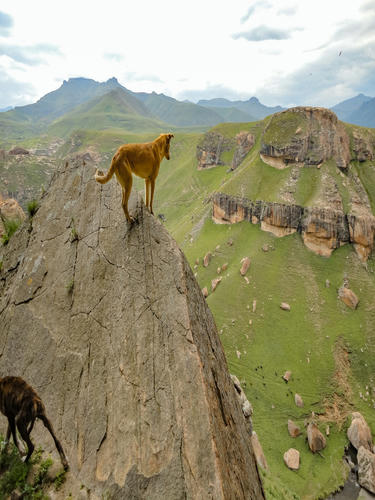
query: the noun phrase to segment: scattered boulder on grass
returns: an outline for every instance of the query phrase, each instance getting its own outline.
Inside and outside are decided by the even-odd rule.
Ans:
[[[227,243],[230,247],[231,246],[233,245],[233,239],[229,239]]]
[[[221,272],[221,267],[218,267],[217,270],[217,274],[220,274]]]
[[[228,263],[224,263],[221,267],[222,272],[225,272],[223,271],[227,270],[228,266]]]
[[[195,263],[197,265],[199,265],[199,258],[196,258]]]
[[[259,466],[263,468],[264,470],[268,470],[268,466],[263,450],[256,432],[254,431],[253,431],[251,436],[251,440],[254,453],[257,462]]]
[[[223,277],[218,277],[220,278],[213,279],[211,282],[211,286],[212,292],[214,292],[220,282],[221,282],[222,278]]]
[[[301,430],[300,429],[292,420],[288,419],[288,425],[287,423],[288,428],[288,432],[290,436],[294,438],[299,436],[301,434]]]
[[[203,265],[204,267],[208,267],[208,266],[210,262],[212,257],[212,253],[210,252],[208,252],[204,257],[203,261]]]
[[[343,286],[339,289],[338,294],[339,298],[350,308],[354,310],[358,307],[359,300],[355,293],[350,289],[344,286]]]
[[[256,308],[257,302],[255,298],[253,301],[252,308],[252,312],[254,313],[256,312]]]
[[[287,370],[282,377],[284,381],[288,383],[288,381],[289,381],[292,374],[293,373],[289,370]]]
[[[375,454],[368,450],[364,447],[360,446],[357,456],[358,464],[358,481],[361,486],[369,491],[375,495]]]
[[[284,458],[284,462],[289,469],[294,470],[298,470],[300,465],[300,456],[299,451],[293,448],[290,448],[289,450],[285,452],[283,458]]]
[[[347,432],[347,436],[352,445],[358,450],[361,446],[370,451],[372,451],[372,438],[371,431],[366,421],[360,412],[352,412],[352,421],[350,426]]]
[[[329,288],[330,287],[330,283],[329,279],[326,279],[325,284],[326,288]]]
[[[307,434],[308,442],[310,450],[314,453],[318,452],[325,448],[326,444],[326,440],[324,436],[320,431],[316,424],[312,422],[311,421],[308,425],[307,430]]]
[[[296,393],[295,396],[295,403],[297,407],[303,407],[304,405],[303,401],[300,395]]]
[[[241,406],[242,412],[249,426],[249,431],[251,435],[252,432],[252,422],[251,417],[253,413],[253,409],[251,404],[248,400],[245,393],[242,388],[240,382],[236,376],[231,374],[231,378],[233,382],[236,392],[238,398]]]
[[[209,297],[208,296],[208,291],[207,287],[205,287],[202,289],[202,293],[205,298]]]
[[[283,310],[290,311],[291,309],[290,305],[287,303],[283,302],[280,304],[280,308]]]
[[[250,265],[250,261],[249,257],[244,257],[241,261],[242,267],[241,265],[240,274],[243,276],[245,276],[248,270]]]
[[[237,350],[236,353],[237,358],[240,359],[241,357],[241,352]]]

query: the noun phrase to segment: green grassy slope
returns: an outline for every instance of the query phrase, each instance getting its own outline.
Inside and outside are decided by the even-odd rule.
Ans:
[[[182,102],[162,94],[151,93],[143,101],[147,109],[155,116],[165,122],[178,127],[193,126],[197,125],[204,126],[213,125],[223,121],[223,118],[213,110],[208,109],[189,102]]]
[[[374,360],[375,336],[372,326],[375,320],[375,308],[373,300],[375,289],[374,261],[365,269],[349,246],[340,249],[329,259],[317,256],[305,248],[300,237],[295,235],[278,239],[247,223],[232,225],[215,225],[208,219],[197,239],[182,246],[191,265],[198,259],[200,263],[196,271],[199,284],[211,290],[211,280],[217,277],[217,268],[226,262],[228,266],[218,287],[207,299],[218,326],[231,372],[236,374],[245,386],[245,391],[254,408],[253,422],[263,447],[270,469],[268,483],[270,487],[276,482],[280,482],[301,498],[312,499],[329,492],[342,484],[345,470],[341,461],[346,441],[345,433],[332,422],[327,448],[323,451],[324,459],[308,450],[304,435],[295,439],[288,436],[287,420],[292,419],[303,429],[305,420],[311,413],[324,414],[334,401],[339,401],[348,412],[352,408],[363,413],[374,429],[373,395],[363,400],[358,394],[366,394],[366,385],[374,386]],[[334,378],[335,368],[334,353],[342,342],[350,354],[350,368],[347,373],[343,370],[342,376],[353,388],[349,396]],[[357,311],[351,311],[337,299],[337,290],[342,284],[344,276],[348,276],[351,287],[362,300]],[[297,472],[288,471],[283,462],[283,453],[291,447],[297,448],[301,454],[301,469]],[[239,273],[241,258],[250,256],[251,265],[247,274],[250,284]],[[215,254],[209,266],[204,268],[201,260],[208,250]],[[296,391],[303,397],[304,406],[301,410],[293,403]],[[288,385],[280,378],[287,369],[294,373]],[[287,312],[280,309],[280,302],[290,303],[291,311]],[[265,243],[274,249],[267,252],[261,251]],[[326,423],[322,422],[320,426],[324,433]],[[227,244],[229,239],[234,240],[232,247]],[[328,289],[325,285],[327,278],[331,284]],[[256,299],[256,312],[252,311]]]
[[[246,393],[254,408],[254,427],[260,438],[270,469],[264,476],[267,498],[296,498],[309,499],[322,498],[343,484],[347,472],[342,462],[348,422],[347,414],[354,409],[362,412],[374,431],[375,375],[375,334],[373,328],[375,321],[375,260],[370,260],[366,266],[361,263],[350,245],[344,246],[327,259],[308,251],[298,234],[278,239],[246,222],[234,225],[216,225],[211,220],[210,196],[215,190],[278,202],[281,188],[287,181],[291,169],[277,170],[262,162],[257,152],[261,129],[254,124],[217,125],[214,129],[233,136],[240,130],[252,130],[257,139],[254,149],[234,172],[227,172],[231,159],[229,153],[226,165],[198,172],[195,148],[202,136],[177,134],[171,148],[171,161],[163,161],[157,182],[154,212],[165,214],[167,227],[181,245],[192,267],[198,258],[197,278],[201,286],[211,287],[211,280],[217,277],[217,268],[227,261],[228,268],[216,290],[207,299],[220,332],[230,369],[244,384]],[[346,197],[348,179],[343,179],[332,162],[328,161],[319,169],[304,168],[298,179],[295,196],[300,204],[313,204],[321,189],[322,176],[332,175]],[[322,457],[311,453],[305,440],[304,420],[313,413],[317,416],[322,433],[330,425],[330,434]],[[350,286],[361,300],[356,312],[349,309],[336,297],[345,277],[349,279]],[[291,447],[297,448],[301,454],[301,469],[295,473],[283,464],[283,453]],[[371,196],[375,196],[374,167],[370,161],[357,166]],[[303,429],[303,435],[295,439],[288,436],[287,422],[290,417]],[[250,256],[249,284],[239,275],[240,261],[245,256]],[[202,266],[202,258],[209,250],[215,255],[207,269]],[[302,396],[305,406],[300,410],[293,401],[296,392]],[[280,378],[287,369],[294,373],[288,385]],[[291,312],[280,310],[280,302],[290,303]],[[266,252],[261,249],[265,244],[274,249]],[[143,189],[143,183],[138,181],[137,187]],[[254,299],[257,311],[252,312]],[[231,237],[233,246],[226,244]]]

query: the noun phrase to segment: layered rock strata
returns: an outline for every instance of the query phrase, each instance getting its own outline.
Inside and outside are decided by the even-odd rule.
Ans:
[[[69,495],[76,499],[196,499],[264,499],[263,493],[251,445],[250,437],[229,373],[214,321],[185,257],[158,220],[149,214],[140,198],[133,194],[128,205],[137,222],[127,226],[121,207],[121,192],[116,181],[101,187],[93,178],[95,165],[81,160],[61,167],[32,222],[32,229],[26,227],[13,236],[3,255],[3,264],[0,274],[0,375],[20,375],[32,385],[43,399],[49,416],[68,457],[70,470],[61,489],[53,492],[53,499],[64,499]],[[38,421],[32,433],[34,442],[57,458],[53,443]],[[0,419],[0,432],[6,432],[6,420]]]
[[[206,132],[201,142],[197,147],[196,154],[198,162],[198,170],[202,170],[226,164],[222,158],[222,154],[234,150],[231,165],[231,169],[233,170],[239,166],[253,146],[255,142],[255,137],[252,133],[245,131],[240,132],[233,138],[227,137],[216,131]]]
[[[277,168],[284,168],[293,163],[309,165],[318,165],[329,159],[333,158],[339,168],[344,169],[348,167],[351,158],[350,145],[350,139],[343,124],[332,111],[324,108],[308,107],[296,107],[272,115],[270,120],[264,129],[260,153],[263,161]]]
[[[258,200],[254,201],[244,198],[236,197],[216,192],[213,198],[213,220],[217,223],[234,223],[244,221],[248,221],[254,224],[260,224],[262,230],[269,231],[279,237],[297,232],[301,233],[306,246],[319,255],[330,256],[333,250],[347,243],[352,243],[361,260],[366,261],[373,249],[375,230],[375,217],[371,215],[363,215],[345,214],[341,211],[326,208],[314,207],[304,207],[297,205],[289,205]]]

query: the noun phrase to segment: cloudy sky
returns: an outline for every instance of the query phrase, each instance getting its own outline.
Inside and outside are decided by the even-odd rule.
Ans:
[[[237,0],[226,2],[219,0],[159,1],[149,0],[80,0],[48,1],[42,0],[2,0],[0,6],[0,107],[32,103],[48,92],[58,88],[67,78],[82,76],[102,82],[115,75],[123,86],[135,91],[159,91],[176,98],[196,101],[201,98],[224,97],[231,99],[246,99],[254,95],[267,105],[311,105],[330,106],[360,93],[375,97],[375,0]]]

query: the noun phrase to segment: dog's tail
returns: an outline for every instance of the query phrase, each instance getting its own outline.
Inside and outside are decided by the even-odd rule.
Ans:
[[[112,160],[109,170],[108,170],[107,174],[103,174],[102,172],[97,169],[95,175],[95,180],[100,183],[103,184],[107,183],[112,177],[114,174],[116,170],[117,166],[117,155],[115,155]]]

